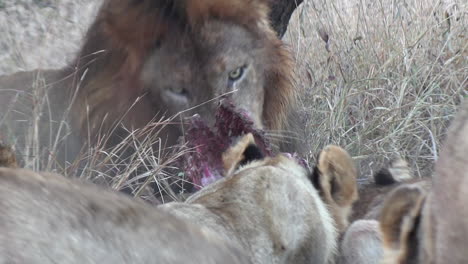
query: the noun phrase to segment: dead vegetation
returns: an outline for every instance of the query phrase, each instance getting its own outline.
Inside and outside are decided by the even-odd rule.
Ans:
[[[468,93],[468,38],[467,33],[468,21],[466,1],[408,0],[399,1],[383,0],[377,1],[363,0],[359,1],[345,0],[332,1],[317,0],[305,2],[295,14],[286,39],[295,51],[299,76],[297,83],[305,92],[302,98],[304,123],[309,136],[309,148],[313,153],[327,144],[335,144],[345,147],[359,163],[362,175],[371,175],[372,170],[377,169],[382,160],[400,156],[408,160],[417,175],[428,175],[439,153],[439,148],[448,124],[461,101]]]
[[[334,1],[310,0],[304,2],[294,15],[285,38],[293,50],[297,60],[298,78],[296,84],[302,89],[301,104],[302,120],[307,132],[310,152],[314,154],[328,144],[340,145],[350,153],[358,163],[363,175],[370,175],[373,170],[379,168],[382,161],[399,155],[408,160],[416,175],[428,175],[438,155],[441,141],[444,137],[447,126],[461,101],[468,95],[468,72],[467,3],[460,0],[446,3],[435,0],[405,0],[401,1],[343,0]],[[169,149],[156,155],[150,146],[157,145],[164,149],[164,141],[157,137],[157,133],[152,133],[172,119],[163,120],[156,120],[151,126],[131,133],[129,137],[112,149],[95,148],[83,150],[82,160],[63,169],[51,163],[46,165],[39,163],[38,157],[43,154],[31,153],[29,161],[25,162],[27,167],[38,170],[46,168],[68,175],[76,175],[101,183],[109,184],[115,189],[129,188],[134,195],[145,196],[150,200],[154,198],[145,190],[153,182],[159,191],[158,198],[179,199],[179,195],[168,188],[168,178],[177,179],[174,184],[182,185],[186,182],[183,173],[174,173],[175,160],[184,153]],[[2,62],[2,68],[11,71],[23,68],[30,69],[37,65],[5,65],[11,62]],[[49,55],[41,58],[40,66],[56,65],[56,61]],[[119,154],[124,151],[135,153],[123,161]],[[32,51],[26,50],[18,56],[23,57]],[[35,144],[33,139],[29,150],[33,150]],[[14,34],[9,32],[9,39],[14,39]],[[116,179],[110,175],[120,175]],[[17,42],[11,41],[10,47]]]

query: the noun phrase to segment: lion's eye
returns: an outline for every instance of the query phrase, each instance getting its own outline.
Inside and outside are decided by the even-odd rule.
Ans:
[[[230,72],[229,73],[229,80],[233,82],[238,80],[243,76],[244,72],[244,66],[240,67],[238,67],[238,68]]]
[[[171,89],[172,92],[182,96],[187,96],[188,93],[187,90],[179,86],[175,86],[171,87]]]

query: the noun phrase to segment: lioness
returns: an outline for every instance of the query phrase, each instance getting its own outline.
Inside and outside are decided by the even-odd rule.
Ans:
[[[359,193],[359,199],[354,204],[353,209],[353,213],[351,217],[351,221],[362,219],[371,219],[378,220],[380,212],[383,206],[383,203],[388,194],[399,186],[405,184],[416,184],[427,190],[431,187],[431,177],[415,177],[412,173],[406,161],[400,158],[396,158],[389,163],[389,165],[382,168],[373,175],[373,182],[360,185],[358,189]]]
[[[468,101],[465,100],[450,127],[440,157],[435,166],[435,173],[433,180],[432,190],[427,190],[418,185],[410,184],[403,185],[392,191],[385,201],[379,218],[381,231],[383,239],[384,253],[382,263],[468,263],[468,253],[465,248],[468,241],[468,211],[466,203],[468,168]]]
[[[196,112],[209,122],[213,122],[215,109],[219,101],[226,98],[233,101],[236,107],[246,110],[257,127],[278,133],[286,128],[287,117],[295,97],[291,55],[271,28],[268,20],[269,10],[267,0],[204,0],[200,1],[106,0],[86,35],[82,48],[69,66],[59,70],[37,70],[0,77],[0,132],[8,143],[16,144],[24,156],[41,155],[60,161],[73,161],[81,149],[86,149],[86,143],[114,146],[123,140],[132,130],[144,127],[150,122],[181,113],[190,115]],[[166,146],[172,146],[182,134],[183,128],[179,118],[172,118],[165,126],[155,127],[151,133],[159,135]]]
[[[249,134],[223,156],[224,167],[228,173],[226,177],[202,189],[189,198],[185,203],[168,203],[158,207],[192,223],[196,223],[215,231],[244,250],[254,263],[332,263],[336,256],[336,245],[339,232],[346,227],[348,215],[352,204],[357,197],[356,182],[356,171],[349,155],[339,147],[329,146],[322,151],[320,160],[313,176],[309,178],[307,169],[285,154],[274,157],[260,158],[253,144],[253,138]],[[314,183],[319,189],[314,188]]]
[[[405,184],[414,184],[426,190],[431,188],[431,177],[420,178],[414,177],[406,161],[402,159],[398,158],[391,161],[389,165],[381,169],[373,175],[373,182],[365,184],[359,185],[359,199],[353,204],[353,213],[351,217],[352,224],[347,228],[340,245],[340,264],[370,264],[379,263],[383,256],[383,242],[378,220],[380,216],[385,200],[392,191]]]
[[[363,219],[352,222],[346,231],[340,244],[339,260],[337,264],[378,264],[382,258],[383,254],[382,236],[379,230],[379,224],[377,220],[369,219]]]
[[[91,185],[69,180],[63,176],[45,173],[40,174],[23,169],[0,168],[0,263],[141,263],[233,263],[241,264],[250,262],[240,250],[211,231],[180,220],[169,214],[122,194],[103,190]]]
[[[264,158],[254,144],[253,137],[249,133],[223,155],[224,167],[228,175],[191,196],[186,203],[170,203],[153,208],[120,194],[101,190],[96,187],[72,181],[58,175],[38,174],[22,169],[0,169],[0,216],[1,223],[0,248],[0,262],[17,263],[37,263],[58,261],[65,263],[219,263],[328,263],[334,262],[338,233],[356,196],[356,178],[355,169],[348,154],[339,147],[329,146],[323,150],[313,178],[309,175],[308,170],[291,157],[284,155]],[[314,182],[320,189],[320,193],[314,187]]]

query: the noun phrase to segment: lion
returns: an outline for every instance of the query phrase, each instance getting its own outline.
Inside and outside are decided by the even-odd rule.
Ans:
[[[351,222],[361,219],[372,219],[377,220],[385,199],[390,192],[398,187],[398,186],[411,183],[416,184],[427,190],[431,187],[431,177],[415,177],[411,171],[406,160],[399,158],[394,158],[388,165],[377,171],[373,176],[373,182],[363,184],[358,188],[359,192],[359,200],[356,201],[353,206],[353,213],[351,216]]]
[[[383,256],[382,235],[379,229],[379,223],[377,220],[369,219],[362,219],[352,222],[351,224],[347,229],[340,243],[340,251],[338,264],[374,264],[379,263]]]
[[[169,263],[173,264],[196,263],[225,263],[236,264],[251,263],[241,250],[211,231],[181,220],[176,217],[142,202],[120,193],[104,190],[95,186],[68,179],[60,175],[45,173],[37,173],[24,169],[0,168],[0,194],[1,198],[0,209],[1,230],[0,241],[0,263]]]
[[[320,152],[317,160],[317,164],[314,168],[312,178],[314,185],[329,208],[335,221],[336,225],[341,234],[346,229],[349,224],[349,217],[353,213],[352,209],[359,196],[356,183],[357,175],[357,170],[350,155],[344,150],[337,146],[329,145]]]
[[[352,203],[357,199],[356,180],[356,170],[348,153],[337,146],[328,146],[321,153],[319,162],[312,175],[292,157],[284,154],[262,158],[254,143],[253,138],[250,133],[223,155],[224,168],[227,173],[225,177],[205,187],[187,199],[184,203],[176,202],[168,203],[158,206],[166,211],[190,222],[215,230],[225,238],[244,250],[254,263],[335,263],[338,236],[345,228]]]
[[[173,263],[300,263],[334,263],[338,236],[351,208],[357,193],[355,168],[347,152],[336,146],[329,146],[324,149],[313,177],[306,167],[290,155],[280,154],[274,157],[264,157],[255,144],[251,133],[242,138],[222,156],[227,176],[211,184],[194,194],[184,203],[174,202],[152,207],[134,198],[50,173],[36,173],[23,169],[0,168],[0,208],[2,235],[0,239],[0,262],[27,263],[52,262],[58,259],[65,263]],[[314,183],[321,189],[315,190]]]
[[[380,218],[380,229],[383,235],[384,247],[384,256],[383,263],[468,263],[468,253],[465,248],[468,241],[468,209],[466,205],[466,195],[468,188],[468,101],[465,99],[450,126],[439,159],[436,161],[432,189],[427,191],[419,186],[405,185],[395,190],[385,201]]]
[[[418,186],[424,190],[429,190],[431,186],[431,177],[426,177],[418,178],[413,175],[406,161],[400,158],[396,158],[389,163],[389,165],[382,168],[373,175],[373,182],[359,185],[359,199],[353,204],[353,213],[351,216],[351,224],[347,229],[340,244],[340,254],[339,263],[344,264],[370,264],[379,263],[383,256],[383,241],[382,234],[379,227],[379,218],[386,199],[393,191],[403,185],[411,184]]]
[[[183,134],[183,117],[197,113],[210,123],[214,121],[214,109],[221,100],[231,100],[237,108],[245,110],[256,126],[276,134],[288,129],[288,121],[296,96],[293,80],[293,66],[291,54],[269,25],[269,0],[205,0],[199,1],[105,0],[84,39],[84,43],[73,61],[66,68],[55,70],[37,70],[0,77],[0,120],[1,132],[25,156],[45,156],[62,162],[73,162],[79,154],[90,146],[102,145],[110,147],[120,143],[134,131],[143,128],[149,124],[165,124],[151,130],[160,137],[163,146],[174,146]]]

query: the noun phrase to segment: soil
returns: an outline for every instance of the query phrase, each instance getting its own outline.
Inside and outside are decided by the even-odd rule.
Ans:
[[[22,70],[31,70],[37,68],[58,68],[63,66],[72,59],[79,47],[81,39],[96,13],[101,0],[0,0],[0,75],[7,74]]]

